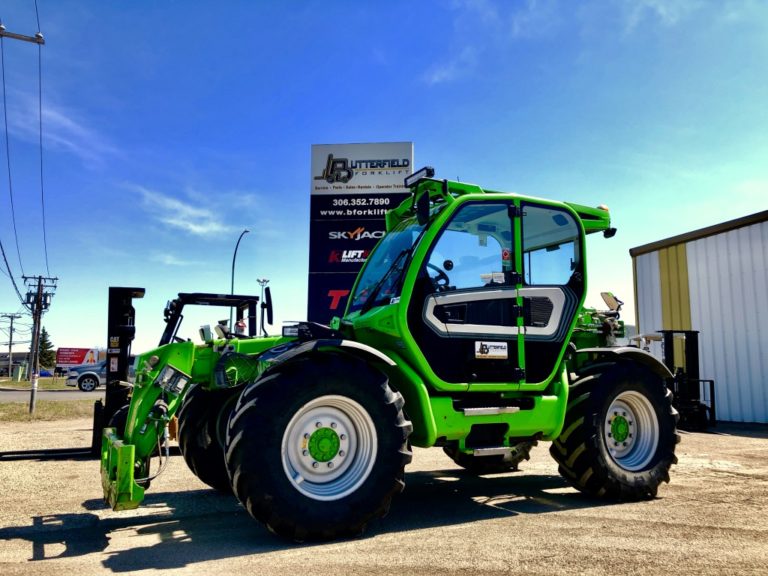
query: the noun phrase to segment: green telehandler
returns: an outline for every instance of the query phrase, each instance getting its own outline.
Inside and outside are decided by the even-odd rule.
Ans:
[[[432,168],[424,168],[405,179],[412,196],[386,215],[387,233],[369,256],[354,285],[344,316],[326,326],[306,322],[285,326],[281,336],[255,338],[201,328],[202,343],[175,340],[176,324],[167,329],[161,346],[140,356],[125,422],[103,431],[101,474],[105,498],[115,510],[138,507],[150,479],[150,459],[168,460],[168,422],[177,414],[179,447],[190,468],[201,480],[217,490],[233,493],[249,513],[277,534],[298,541],[334,539],[359,535],[370,521],[388,512],[392,498],[404,488],[404,471],[412,456],[411,447],[440,447],[460,466],[479,475],[515,470],[539,441],[551,441],[550,452],[565,480],[588,495],[618,500],[653,499],[675,461],[677,415],[667,385],[673,376],[663,364],[639,348],[613,346],[622,329],[615,297],[607,297],[611,310],[604,312],[584,308],[587,279],[586,234],[614,235],[607,207],[595,208],[482,189],[474,185],[435,178]]]

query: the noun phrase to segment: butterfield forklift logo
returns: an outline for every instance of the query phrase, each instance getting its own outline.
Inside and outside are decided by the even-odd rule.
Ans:
[[[326,166],[320,176],[316,176],[314,180],[324,180],[331,185],[338,182],[347,183],[354,177],[354,171],[350,166],[349,160],[345,158],[334,158],[333,154],[328,154]]]
[[[406,175],[411,162],[408,158],[396,159],[377,159],[351,160],[347,158],[336,158],[332,154],[328,154],[326,165],[322,172],[319,176],[315,176],[314,180],[325,180],[328,184],[347,183],[357,174],[365,176],[374,174],[388,176]]]

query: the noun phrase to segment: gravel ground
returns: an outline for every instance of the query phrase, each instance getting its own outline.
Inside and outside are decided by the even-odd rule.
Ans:
[[[714,434],[684,433],[671,483],[662,487],[656,500],[629,504],[609,504],[584,497],[562,482],[543,442],[519,473],[474,478],[461,471],[439,450],[417,450],[406,475],[406,490],[396,501],[389,516],[372,524],[363,538],[321,545],[295,545],[279,540],[250,518],[234,500],[208,489],[193,476],[179,456],[172,456],[167,472],[152,484],[142,509],[113,513],[101,500],[98,461],[90,459],[0,461],[0,575],[125,573],[202,574],[220,573],[344,575],[353,574],[608,574],[768,574],[768,428],[720,426]],[[90,420],[60,422],[0,424],[0,451],[87,446],[90,442]]]

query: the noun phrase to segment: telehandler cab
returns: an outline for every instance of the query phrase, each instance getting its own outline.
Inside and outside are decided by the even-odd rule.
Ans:
[[[441,447],[460,466],[479,474],[514,470],[538,441],[552,441],[550,451],[565,479],[583,493],[618,500],[653,498],[675,462],[676,416],[666,384],[673,376],[663,364],[639,348],[610,346],[621,331],[617,306],[603,313],[583,308],[587,280],[585,235],[599,232],[612,237],[609,210],[486,190],[474,185],[437,179],[429,167],[405,179],[413,195],[386,215],[387,233],[371,253],[354,286],[343,318],[335,318],[330,327],[306,322],[285,327],[282,337],[242,338],[202,329],[203,343],[169,341],[139,358],[126,427],[105,429],[102,450],[102,481],[105,497],[114,509],[134,508],[142,501],[152,456],[166,449],[168,420],[178,413],[180,450],[191,469],[207,485],[235,495],[249,513],[279,535],[296,540],[325,540],[358,535],[373,518],[386,514],[393,497],[404,488],[404,468],[412,459],[411,447]]]

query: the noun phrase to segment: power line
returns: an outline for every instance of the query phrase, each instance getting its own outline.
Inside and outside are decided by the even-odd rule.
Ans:
[[[4,37],[0,34],[0,66],[2,70],[3,105],[4,111],[5,140],[6,144],[6,151],[7,167],[9,190],[10,203],[13,227],[14,235],[16,243],[16,248],[22,275],[24,275],[24,271],[20,253],[14,206],[10,154],[9,133],[7,107],[6,82],[5,75],[4,52]],[[3,25],[2,32],[5,32]]]
[[[42,226],[46,268],[46,272],[50,277],[50,272],[48,256],[45,200],[43,160],[43,134],[42,111],[42,45],[38,43],[38,60],[39,116],[39,145],[40,167],[41,214],[42,216]],[[39,30],[39,17],[38,15],[38,32]],[[37,13],[37,2],[35,2],[36,10]]]
[[[0,241],[0,252],[2,255],[3,261],[7,270],[7,274],[11,281],[18,298],[21,304],[26,308],[28,308],[26,302],[19,289],[8,262],[6,254],[1,239]]]

